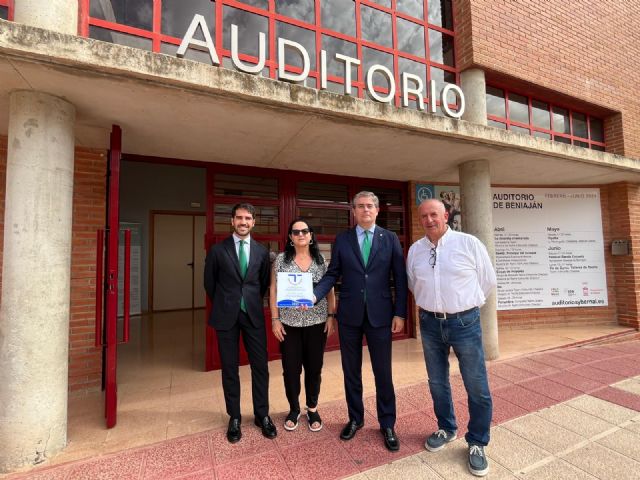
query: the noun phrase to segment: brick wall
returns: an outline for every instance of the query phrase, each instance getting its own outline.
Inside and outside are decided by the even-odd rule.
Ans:
[[[74,176],[72,265],[71,270],[71,309],[70,328],[69,389],[72,394],[86,393],[101,388],[101,350],[95,347],[95,298],[96,230],[104,227],[106,210],[106,156],[104,152],[84,149],[76,149]]]
[[[609,113],[604,123],[608,151],[640,159],[640,97],[637,93],[637,87],[640,83],[640,36],[636,27],[640,22],[640,9],[636,1],[607,1],[603,2],[552,0],[454,0],[456,27],[456,43],[458,64],[462,71],[473,66],[486,70],[488,82],[495,81],[516,87],[526,93],[577,108],[588,107],[593,114]]]
[[[502,311],[498,311],[498,321],[500,328],[528,328],[575,325],[597,325],[618,323],[638,328],[637,310],[629,309],[629,317],[623,317],[617,320],[617,311],[619,307],[618,292],[616,286],[621,283],[631,282],[627,288],[628,292],[623,298],[637,300],[634,289],[640,280],[640,276],[634,272],[623,279],[619,275],[619,270],[613,260],[622,262],[625,268],[634,263],[630,257],[619,258],[610,256],[611,240],[615,238],[620,238],[620,231],[624,231],[624,227],[618,229],[617,224],[622,224],[629,219],[629,210],[620,212],[615,222],[610,216],[610,212],[616,208],[611,206],[619,200],[610,198],[611,189],[620,195],[627,190],[615,185],[600,187],[601,201],[601,209],[603,224],[603,237],[605,249],[605,260],[607,275],[608,297],[608,307],[551,308]],[[424,231],[419,222],[415,197],[415,182],[410,182],[411,243],[424,236]],[[638,220],[638,234],[640,234],[640,186],[634,192],[637,203],[634,215]],[[637,246],[640,253],[640,235]],[[640,274],[640,263],[636,268]],[[633,303],[634,309],[637,304]]]

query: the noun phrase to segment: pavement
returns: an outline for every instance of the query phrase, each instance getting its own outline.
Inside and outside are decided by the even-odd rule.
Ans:
[[[287,433],[282,427],[285,411],[272,415],[280,430],[275,440],[266,440],[247,417],[243,426],[243,439],[232,446],[225,440],[225,428],[218,428],[145,446],[6,476],[7,479],[219,479],[319,479],[328,480],[346,478],[363,480],[405,478],[418,479],[448,479],[473,478],[466,466],[467,449],[463,437],[468,419],[465,392],[459,374],[451,377],[460,438],[438,453],[427,452],[423,446],[424,440],[437,427],[430,397],[425,381],[396,389],[398,417],[396,427],[401,444],[400,452],[392,453],[384,448],[375,417],[375,398],[369,395],[365,400],[366,413],[365,426],[352,441],[343,442],[337,437],[347,417],[345,401],[332,401],[322,405],[323,430],[317,433],[310,432],[303,418],[297,431]],[[489,479],[640,479],[640,339],[604,345],[563,348],[528,354],[489,364],[489,376],[494,405],[491,440],[486,450],[490,465]]]

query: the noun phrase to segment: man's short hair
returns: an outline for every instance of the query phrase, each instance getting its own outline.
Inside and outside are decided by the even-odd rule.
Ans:
[[[379,208],[379,200],[377,196],[372,192],[368,191],[361,191],[354,196],[352,202],[352,207],[356,209],[356,201],[360,198],[365,197],[371,197],[376,208]]]
[[[237,210],[242,209],[247,210],[252,216],[255,220],[256,213],[256,209],[252,204],[246,203],[237,203],[232,207],[231,214],[231,218],[234,218]]]

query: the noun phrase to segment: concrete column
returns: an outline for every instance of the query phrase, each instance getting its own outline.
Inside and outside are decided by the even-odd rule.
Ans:
[[[489,162],[485,160],[474,160],[459,165],[459,172],[463,231],[477,237],[486,247],[493,263],[495,266],[495,249],[493,231],[491,185]],[[486,359],[491,360],[498,358],[499,352],[496,301],[495,290],[487,300],[481,311],[481,318],[483,334],[483,343]]]
[[[460,85],[464,93],[466,102],[465,110],[461,118],[472,123],[483,125],[487,125],[486,90],[485,72],[480,69],[468,69],[461,73],[460,77],[461,83]]]
[[[0,315],[0,472],[7,472],[22,466],[37,464],[66,446],[70,285],[75,107],[66,101],[48,94],[30,91],[15,91],[10,94],[4,240],[4,253]]]
[[[78,0],[16,0],[14,10],[14,22],[55,31],[62,33],[74,35],[78,35],[78,11],[79,7]]]

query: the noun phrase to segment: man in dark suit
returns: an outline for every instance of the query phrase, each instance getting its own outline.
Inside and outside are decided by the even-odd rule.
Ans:
[[[407,279],[402,248],[396,234],[375,225],[379,209],[379,201],[373,192],[357,193],[352,202],[352,209],[357,224],[355,228],[338,235],[332,250],[332,257],[327,273],[313,291],[317,299],[323,298],[338,280],[342,277],[337,316],[349,420],[339,436],[344,440],[350,440],[364,424],[364,414],[362,378],[362,339],[366,335],[376,387],[377,415],[385,445],[391,451],[399,450],[399,442],[394,429],[396,417],[395,393],[392,380],[391,349],[392,334],[403,330],[407,309]],[[391,291],[390,273],[395,283],[395,303]]]
[[[255,224],[255,208],[246,202],[234,205],[231,214],[231,222],[234,232],[231,236],[211,248],[206,258],[204,274],[204,283],[207,294],[213,305],[208,322],[216,331],[222,367],[222,381],[227,413],[230,417],[227,435],[228,442],[235,443],[241,439],[240,383],[238,371],[239,339],[241,331],[251,367],[253,406],[256,426],[261,427],[263,435],[268,438],[275,438],[277,434],[276,428],[269,416],[268,397],[268,375],[267,345],[263,307],[263,298],[269,286],[270,276],[270,264],[268,250],[249,236]]]

